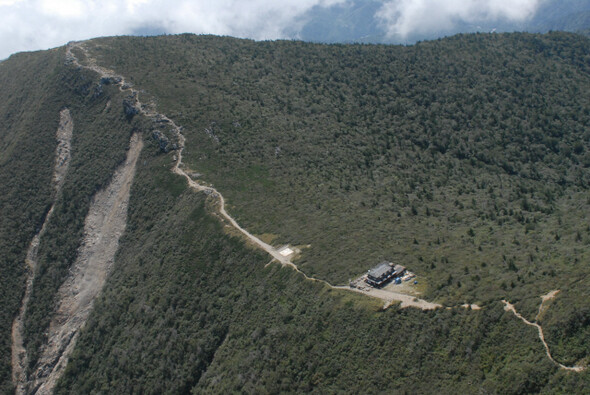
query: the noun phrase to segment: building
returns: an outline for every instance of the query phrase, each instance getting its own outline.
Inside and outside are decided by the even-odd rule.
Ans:
[[[402,276],[405,272],[406,268],[400,265],[395,265],[390,262],[384,261],[372,269],[368,270],[366,281],[369,285],[376,287],[381,287],[385,284],[392,279]]]

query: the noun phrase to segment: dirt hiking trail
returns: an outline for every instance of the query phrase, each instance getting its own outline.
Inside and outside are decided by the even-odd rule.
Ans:
[[[261,240],[240,226],[235,219],[228,214],[225,208],[225,199],[215,188],[201,184],[191,178],[183,168],[182,156],[185,145],[185,138],[182,132],[182,128],[165,115],[157,112],[153,103],[141,103],[139,99],[139,91],[133,88],[131,84],[127,83],[124,78],[113,71],[99,66],[89,54],[84,42],[72,42],[67,45],[66,53],[67,61],[75,66],[92,70],[99,74],[103,78],[108,78],[119,87],[119,91],[129,93],[129,97],[133,100],[135,110],[140,114],[149,118],[156,124],[165,124],[178,140],[177,155],[172,171],[186,179],[189,187],[197,191],[203,192],[217,200],[219,215],[251,242],[266,252],[282,265],[287,266],[298,272],[308,280],[322,283],[334,289],[361,293],[371,297],[379,299],[385,302],[384,309],[396,302],[401,302],[401,308],[412,307],[427,310],[442,308],[440,304],[429,302],[410,295],[395,292],[388,290],[370,288],[364,289],[353,288],[346,286],[335,286],[325,281],[308,276],[300,270],[291,260],[290,256],[283,256],[278,249]],[[547,356],[560,367],[564,369],[579,372],[586,368],[577,366],[567,367],[554,360],[551,355],[540,325],[528,321],[518,313],[510,303],[504,300],[505,310],[511,311],[526,324],[538,328],[539,336],[545,347]],[[536,320],[545,311],[544,303],[554,297],[560,291],[553,291],[542,297],[542,301]],[[74,49],[80,50],[85,56],[84,65],[80,62],[73,52]],[[476,304],[465,304],[460,307],[476,311],[482,309]]]
[[[154,123],[165,124],[177,138],[178,142],[177,158],[172,171],[185,178],[192,189],[206,193],[218,201],[218,209],[221,216],[252,243],[266,252],[282,265],[290,267],[311,281],[320,282],[334,289],[358,292],[385,302],[385,308],[397,301],[401,302],[401,307],[413,307],[428,310],[442,307],[441,305],[433,303],[400,293],[376,289],[363,291],[345,286],[335,286],[325,281],[307,276],[289,258],[280,254],[278,249],[264,242],[239,225],[235,219],[228,214],[225,208],[225,199],[215,188],[203,185],[194,180],[184,171],[182,159],[185,142],[185,138],[182,132],[182,128],[165,115],[154,110],[155,106],[151,103],[142,103],[139,99],[140,92],[127,83],[124,77],[106,68],[99,66],[94,58],[90,57],[84,42],[70,42],[67,47],[66,54],[68,61],[78,67],[93,70],[103,78],[108,78],[119,86],[120,91],[129,93],[135,104],[134,105],[139,114],[149,117]],[[81,63],[73,52],[74,48],[80,50],[85,54],[85,64]]]
[[[545,340],[543,330],[541,326],[536,322],[531,322],[518,313],[513,305],[506,300],[502,300],[505,306],[503,310],[511,311],[514,315],[520,319],[526,324],[533,327],[537,328],[539,338],[543,344],[545,348],[547,356],[551,361],[562,369],[571,371],[580,372],[586,369],[585,367],[581,366],[577,366],[569,367],[562,364],[555,360],[552,356],[548,345]],[[541,296],[542,302],[539,308],[539,311],[536,316],[535,320],[538,320],[540,316],[546,309],[544,306],[545,302],[549,301],[555,297],[560,290],[554,290],[545,295]]]
[[[73,121],[69,109],[65,108],[60,113],[60,120],[56,134],[57,144],[55,156],[54,170],[52,178],[53,190],[53,202],[47,214],[40,230],[33,238],[27,251],[25,260],[26,278],[25,292],[19,312],[12,325],[12,380],[17,393],[24,393],[26,380],[26,368],[28,364],[27,356],[23,341],[24,318],[26,313],[33,286],[33,282],[37,269],[38,250],[42,234],[43,235],[52,216],[57,199],[63,185],[70,163],[71,140],[73,132]]]

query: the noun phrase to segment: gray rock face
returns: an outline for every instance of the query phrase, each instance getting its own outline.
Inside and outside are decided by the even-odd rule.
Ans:
[[[139,113],[139,109],[135,106],[135,102],[129,99],[124,99],[123,102],[124,111],[126,115],[126,116],[129,120]]]
[[[170,142],[168,138],[161,131],[157,130],[153,131],[152,136],[156,141],[159,145],[160,150],[165,153],[169,152],[170,148],[169,145]],[[174,149],[174,147],[171,148]]]
[[[98,84],[94,89],[93,98],[97,98],[101,96],[103,93],[103,84]]]
[[[104,85],[108,85],[112,83],[115,84],[117,84],[121,82],[122,81],[121,77],[116,76],[114,77],[102,77],[100,81],[100,83]]]

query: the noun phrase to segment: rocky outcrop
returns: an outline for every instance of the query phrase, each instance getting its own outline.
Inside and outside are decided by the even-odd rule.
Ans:
[[[100,83],[103,85],[115,84],[115,85],[119,84],[122,80],[120,77],[114,76],[109,76],[107,77],[103,77],[100,79]]]
[[[127,98],[123,100],[123,105],[125,114],[128,120],[130,120],[136,115],[140,113],[140,109],[137,107],[135,98],[133,97],[131,98]]]
[[[101,84],[96,84],[98,85],[94,88],[93,97],[93,98],[97,98],[101,96],[103,93],[103,85]]]
[[[164,133],[159,130],[154,130],[152,134],[152,138],[156,141],[161,151],[165,153],[179,149],[178,148],[178,144],[174,143],[171,143],[169,139]]]
[[[169,152],[170,148],[169,149],[170,142],[166,135],[160,131],[159,130],[155,130],[152,134],[152,138],[157,142],[161,151],[166,153]]]

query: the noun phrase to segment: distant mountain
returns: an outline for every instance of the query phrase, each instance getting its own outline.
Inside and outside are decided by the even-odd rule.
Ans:
[[[459,33],[482,32],[523,32],[544,33],[550,31],[557,31],[580,32],[590,28],[590,0],[550,0],[543,2],[531,20],[522,22],[505,21],[501,19],[475,23],[459,21],[450,29],[436,31],[426,34],[422,33],[412,34],[406,37],[387,37],[385,26],[376,15],[383,5],[383,1],[375,0],[353,0],[344,4],[335,5],[331,7],[314,7],[304,17],[307,21],[301,30],[292,33],[293,38],[301,39],[305,41],[335,43],[347,43],[351,42],[411,44],[417,41],[434,39]]]
[[[560,30],[574,32],[590,28],[590,0],[564,0],[562,1],[552,0],[543,5],[539,10],[532,21],[526,25],[526,30],[533,32],[546,32],[550,30]]]
[[[338,5],[327,8],[315,6],[305,17],[310,20],[297,35],[305,41],[330,42],[381,42],[386,41],[385,32],[375,18],[375,15],[382,5],[382,2],[377,0],[354,0],[352,4],[344,5]]]

